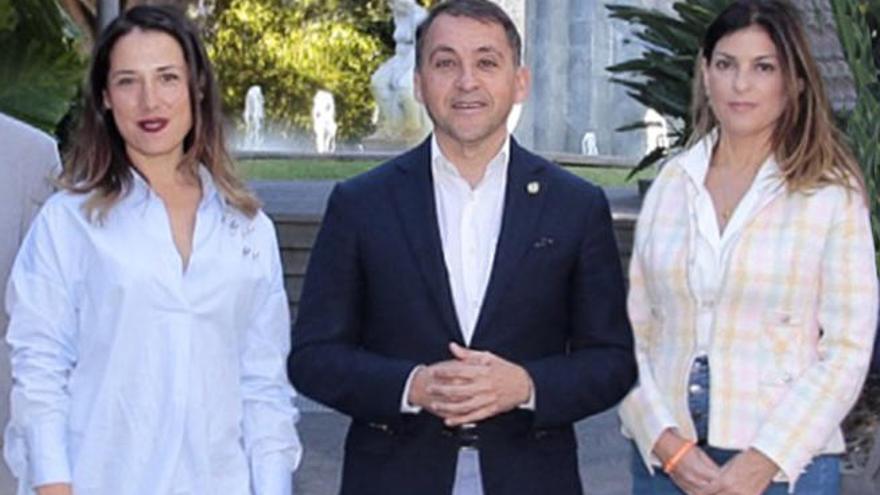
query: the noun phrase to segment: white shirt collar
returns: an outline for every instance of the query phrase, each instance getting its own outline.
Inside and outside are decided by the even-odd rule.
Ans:
[[[431,141],[432,173],[436,177],[441,173],[448,174],[458,178],[462,178],[457,168],[443,153],[437,141],[436,136],[432,134]],[[499,173],[506,174],[510,158],[510,136],[508,133],[498,153],[489,161],[485,174],[481,183],[489,176]]]
[[[679,162],[680,166],[693,183],[697,191],[703,187],[712,156],[712,152],[718,139],[718,131],[716,129],[684,152]],[[758,187],[763,192],[784,186],[780,168],[775,157],[772,153],[761,165],[753,182],[753,187]]]
[[[224,204],[223,198],[219,193],[212,175],[208,169],[203,164],[199,164],[197,171],[201,183],[202,191],[202,197],[199,205],[199,209],[205,207],[214,201],[219,201],[221,208]],[[135,170],[132,170],[133,181],[132,182],[132,188],[129,195],[133,197],[137,196],[145,200],[151,198],[155,193],[143,176]]]

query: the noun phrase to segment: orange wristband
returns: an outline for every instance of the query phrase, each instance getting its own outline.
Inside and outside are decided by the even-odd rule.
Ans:
[[[678,451],[669,459],[664,464],[662,468],[666,474],[671,474],[677,465],[680,461],[696,444],[696,443],[692,441],[688,441],[683,445],[682,445]]]

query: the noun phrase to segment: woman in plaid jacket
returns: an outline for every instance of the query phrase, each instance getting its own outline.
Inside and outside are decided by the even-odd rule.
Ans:
[[[877,317],[877,285],[872,238],[862,175],[834,126],[822,82],[795,11],[782,0],[740,0],[731,4],[708,28],[698,62],[693,105],[695,126],[690,148],[667,163],[649,191],[638,222],[630,275],[628,308],[636,339],[640,382],[619,408],[625,433],[634,439],[639,454],[633,461],[634,493],[743,494],[778,493],[837,494],[839,482],[839,454],[845,450],[839,424],[856,399],[868,368]]]

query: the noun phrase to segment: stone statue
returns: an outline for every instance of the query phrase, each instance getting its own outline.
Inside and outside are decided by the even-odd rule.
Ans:
[[[658,147],[669,148],[668,126],[666,120],[658,112],[651,108],[648,108],[643,119],[646,125],[645,129],[646,137],[646,149],[645,154],[649,153]]]
[[[597,137],[595,132],[591,131],[585,132],[581,142],[581,152],[583,155],[594,156],[599,155],[599,152],[597,144]]]
[[[248,90],[245,99],[245,107],[243,115],[246,130],[244,147],[247,149],[257,149],[262,145],[263,139],[263,125],[265,116],[264,111],[264,98],[260,85],[251,85]]]
[[[415,31],[420,22],[427,16],[427,12],[413,0],[390,0],[394,21],[395,54],[378,68],[371,78],[371,88],[378,107],[378,113],[375,133],[365,141],[395,143],[403,145],[412,144],[427,135],[431,128],[429,119],[421,104],[415,98],[413,92],[413,73],[415,65]]]
[[[312,120],[315,137],[316,151],[321,154],[335,152],[336,146],[336,135],[338,127],[335,118],[335,103],[333,95],[329,92],[324,90],[320,90],[316,92],[313,100],[312,115]]]

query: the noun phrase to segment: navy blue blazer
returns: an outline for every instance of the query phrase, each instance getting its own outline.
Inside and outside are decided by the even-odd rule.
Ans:
[[[880,318],[878,318],[877,332],[875,338],[870,369],[870,373],[880,374]]]
[[[415,366],[449,359],[448,342],[464,342],[454,311],[437,223],[431,174],[430,141],[364,174],[336,185],[330,197],[323,223],[311,255],[298,314],[293,330],[288,373],[298,391],[353,418],[346,440],[342,494],[450,495],[460,438],[431,413],[402,414],[399,409],[406,380]],[[481,422],[476,428],[485,494],[581,494],[573,422],[614,406],[629,390],[636,377],[631,331],[625,311],[625,289],[607,201],[602,190],[512,143],[502,225],[489,284],[470,348],[488,350],[527,369],[535,385],[535,411],[518,409]],[[531,181],[541,184],[535,195],[526,189]]]

